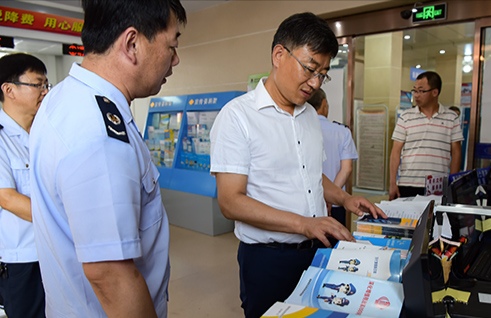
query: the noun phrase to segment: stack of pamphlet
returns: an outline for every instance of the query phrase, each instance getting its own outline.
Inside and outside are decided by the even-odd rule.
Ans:
[[[381,218],[380,217],[376,219],[368,213],[355,221],[356,227],[356,232],[361,232],[381,235],[411,238],[420,216],[429,202],[426,200],[413,200],[409,201],[397,200],[392,201],[385,201],[375,204],[385,212],[388,217],[387,219]]]
[[[335,249],[329,248],[319,248],[310,267],[303,274],[292,294],[283,302],[277,302],[261,317],[265,318],[284,317],[350,317],[374,317],[395,318],[399,317],[404,298],[402,283],[400,283],[401,273],[400,251],[395,249],[389,250],[371,248],[365,244],[340,241]]]

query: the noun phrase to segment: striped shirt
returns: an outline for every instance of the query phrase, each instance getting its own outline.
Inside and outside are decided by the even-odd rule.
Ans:
[[[401,163],[399,167],[399,175],[398,186],[425,187],[425,176],[430,175],[449,174],[451,158],[451,143],[463,140],[463,136],[460,122],[460,118],[457,114],[440,104],[438,111],[429,120],[423,113],[419,111],[419,107],[414,107],[403,112],[398,119],[392,137],[393,140],[404,143],[401,155]]]

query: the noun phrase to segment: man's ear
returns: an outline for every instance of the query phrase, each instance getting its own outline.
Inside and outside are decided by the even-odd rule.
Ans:
[[[8,83],[3,83],[0,87],[4,95],[4,97],[9,96],[7,97],[12,98],[14,97],[13,94],[12,86],[10,86],[14,84]]]
[[[120,35],[119,42],[120,51],[125,57],[128,60],[133,64],[136,64],[137,60],[138,43],[139,37],[144,36],[137,31],[134,27],[129,27]]]
[[[281,60],[288,52],[283,45],[279,44],[278,44],[273,48],[272,55],[272,64],[276,67],[278,67],[279,63]]]

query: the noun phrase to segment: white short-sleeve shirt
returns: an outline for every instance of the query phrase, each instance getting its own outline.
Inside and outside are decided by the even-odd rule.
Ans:
[[[358,159],[358,154],[350,130],[342,124],[332,122],[324,116],[318,115],[323,135],[324,148],[326,153],[327,158],[323,164],[323,173],[333,182],[341,168],[341,160],[354,160]]]
[[[248,176],[247,191],[248,196],[274,208],[299,214],[306,217],[327,216],[327,210],[323,195],[322,178],[322,163],[325,158],[319,122],[316,111],[308,104],[296,107],[293,116],[282,110],[276,105],[265,88],[262,79],[256,89],[238,97],[228,103],[219,113],[210,131],[211,149],[211,173],[221,173],[219,172],[242,174]],[[306,239],[303,235],[263,230],[242,222],[235,221],[235,234],[244,243],[257,243],[280,242],[295,243]]]
[[[167,288],[169,277],[168,245],[169,241],[168,222],[162,203],[158,181],[159,173],[152,161],[149,151],[135,125],[127,102],[123,94],[110,83],[74,63],[67,78],[50,91],[43,101],[32,126],[30,142],[32,168],[31,173],[33,218],[42,276],[46,291],[47,303],[46,314],[52,317],[102,317],[106,316],[82,269],[82,263],[133,259],[140,272],[145,279],[159,317],[167,317]]]

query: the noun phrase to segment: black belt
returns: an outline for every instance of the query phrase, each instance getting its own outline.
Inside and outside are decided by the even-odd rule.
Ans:
[[[276,242],[266,243],[262,243],[255,244],[253,245],[282,249],[280,248],[289,249],[295,249],[299,250],[303,249],[307,249],[322,248],[326,246],[319,240],[317,239],[309,239],[311,240],[306,240],[299,243],[282,243]]]

